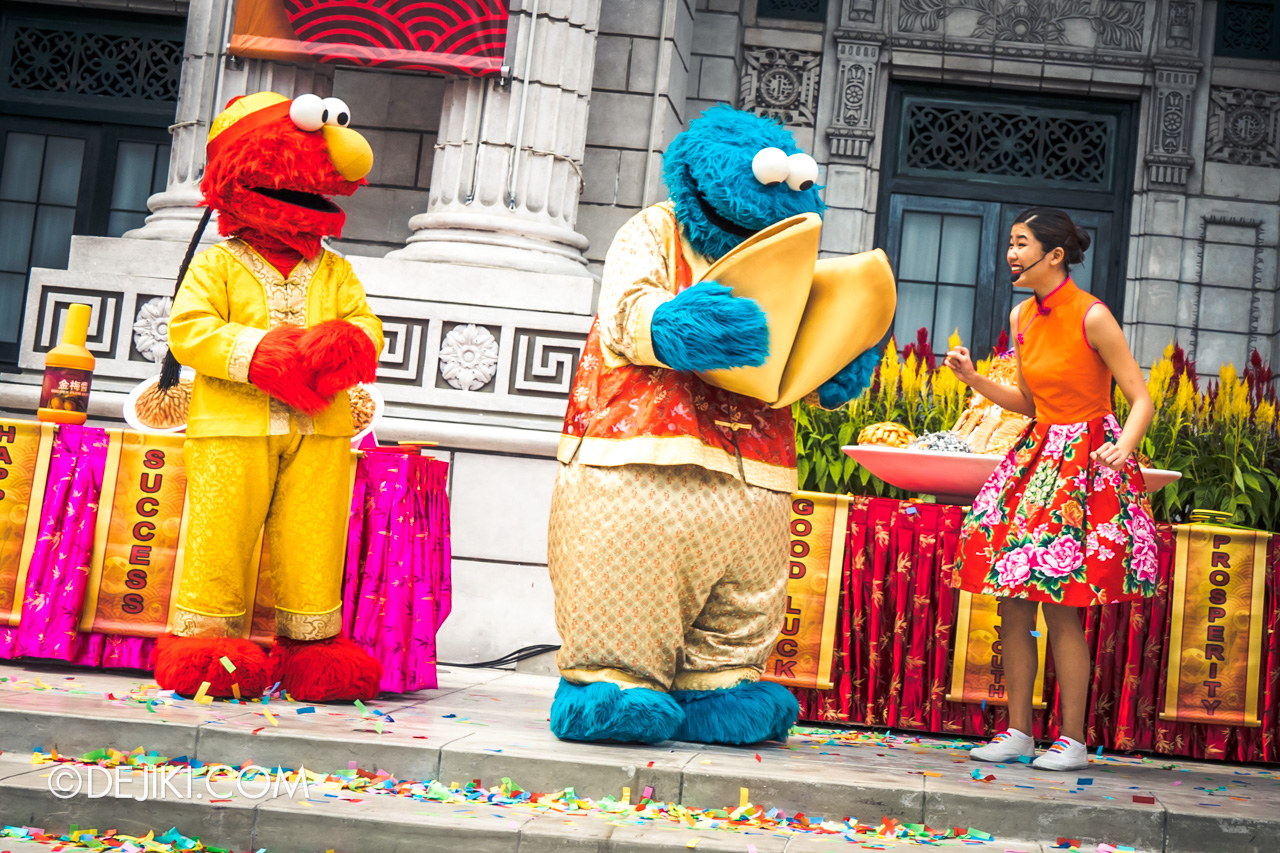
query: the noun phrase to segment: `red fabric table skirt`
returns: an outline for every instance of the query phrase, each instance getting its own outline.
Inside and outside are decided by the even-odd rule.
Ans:
[[[911,503],[879,498],[855,498],[851,504],[832,680],[836,687],[831,691],[799,690],[803,720],[887,727],[944,734],[988,736],[1006,726],[1004,707],[947,702],[959,591],[949,586],[965,507]],[[1275,569],[1280,557],[1280,537],[1273,538],[1269,552],[1265,605],[1267,617],[1262,649],[1262,727],[1252,728],[1167,723],[1157,719],[1164,696],[1174,544],[1172,525],[1158,525],[1160,578],[1156,595],[1146,600],[1086,608],[1086,635],[1094,661],[1086,735],[1091,746],[1233,761],[1277,761],[1278,747],[1271,735],[1280,719],[1280,639],[1275,632],[1280,576]],[[1057,688],[1050,651],[1045,683],[1048,708],[1036,713],[1036,735],[1047,740],[1057,735]]]

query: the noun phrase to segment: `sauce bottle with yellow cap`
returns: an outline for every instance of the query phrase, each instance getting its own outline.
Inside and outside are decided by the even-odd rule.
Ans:
[[[37,418],[44,422],[79,425],[85,422],[95,358],[85,346],[92,307],[84,304],[72,304],[68,307],[61,343],[47,353],[44,378]]]

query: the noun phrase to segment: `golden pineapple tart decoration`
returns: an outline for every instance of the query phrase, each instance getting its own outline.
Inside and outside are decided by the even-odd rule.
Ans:
[[[865,427],[858,435],[857,440],[858,445],[873,445],[906,448],[917,437],[908,428],[901,424],[894,422],[882,422]]]

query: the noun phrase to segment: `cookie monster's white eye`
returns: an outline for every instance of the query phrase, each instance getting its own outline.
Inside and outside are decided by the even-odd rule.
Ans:
[[[325,98],[323,102],[325,111],[324,120],[325,125],[345,127],[349,125],[351,117],[349,108],[340,98]]]
[[[781,149],[774,147],[769,147],[761,150],[754,157],[752,163],[753,172],[757,180],[766,186],[774,186],[788,179],[789,165],[787,155]]]
[[[809,189],[816,183],[818,176],[818,165],[812,157],[804,153],[797,153],[789,156],[787,160],[788,168],[787,184],[792,190],[801,191]]]
[[[303,94],[294,98],[290,107],[290,118],[299,129],[309,132],[319,130],[324,124],[324,100],[313,94]]]

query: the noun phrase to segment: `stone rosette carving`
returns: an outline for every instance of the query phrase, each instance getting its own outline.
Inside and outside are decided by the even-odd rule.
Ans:
[[[493,379],[498,362],[499,346],[498,341],[486,327],[470,324],[456,326],[445,335],[441,345],[439,360],[441,377],[452,387],[464,391],[477,391]]]
[[[141,305],[133,325],[133,340],[136,350],[148,360],[157,363],[163,361],[168,349],[168,326],[172,305],[172,297],[153,297]]]

